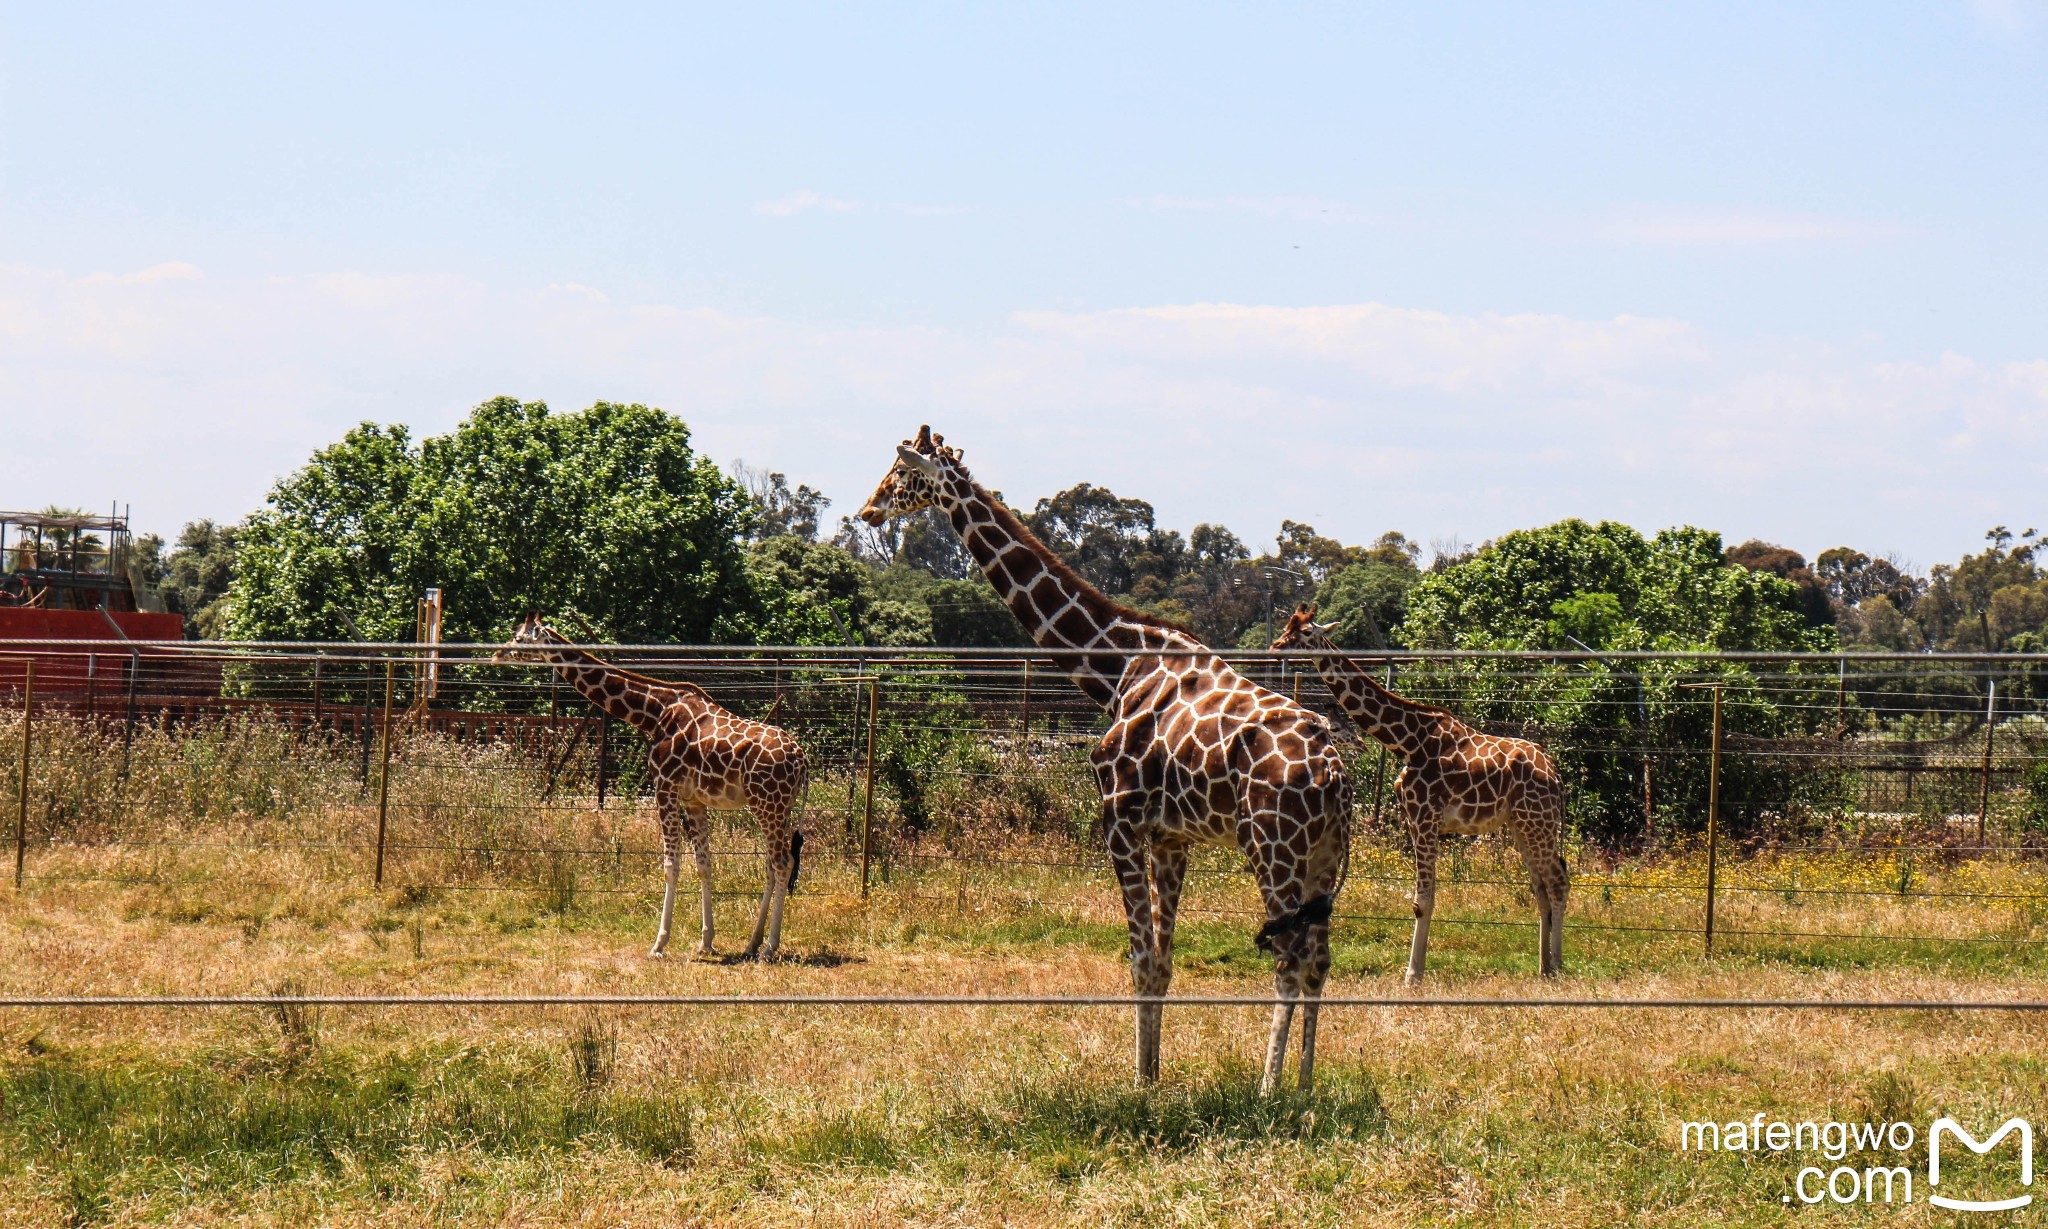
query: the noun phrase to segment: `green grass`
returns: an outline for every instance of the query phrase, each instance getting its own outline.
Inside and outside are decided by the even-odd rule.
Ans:
[[[251,1192],[314,1180],[360,1197],[387,1198],[416,1189],[422,1155],[457,1149],[494,1157],[617,1147],[659,1165],[686,1165],[691,1157],[693,1107],[686,1101],[593,1091],[563,1077],[556,1063],[484,1055],[469,1049],[308,1056],[291,1045],[272,1050],[170,1063],[83,1053],[46,1053],[0,1068],[0,1172],[16,1176],[31,1168],[54,1174],[71,1224],[93,1224],[130,1201],[180,1203],[193,1192]]]

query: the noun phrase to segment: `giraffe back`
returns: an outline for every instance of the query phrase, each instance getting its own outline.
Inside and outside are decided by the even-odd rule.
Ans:
[[[1149,651],[1130,656],[1124,667],[1102,752],[1136,772],[1138,781],[1159,794],[1159,821],[1166,833],[1206,842],[1244,845],[1248,840],[1282,839],[1303,856],[1339,837],[1348,846],[1349,787],[1325,719],[1243,676],[1194,639],[1167,629],[1147,628],[1144,633]],[[1255,833],[1245,825],[1273,821],[1277,815],[1285,832]]]
[[[665,714],[664,735],[651,750],[657,772],[670,771],[684,786],[685,792],[713,806],[792,807],[800,801],[807,781],[807,762],[797,738],[782,728],[738,716],[711,702],[693,706],[673,705]]]

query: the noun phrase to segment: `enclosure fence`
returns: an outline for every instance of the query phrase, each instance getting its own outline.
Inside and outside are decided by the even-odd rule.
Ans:
[[[1450,709],[1478,728],[1543,744],[1568,780],[1574,845],[1573,933],[1664,945],[1831,944],[2031,949],[2048,935],[2048,894],[2038,876],[2048,833],[2048,655],[1382,652],[1349,655],[1407,696]],[[490,661],[499,645],[13,641],[0,646],[0,724],[16,886],[364,886],[418,899],[434,892],[651,896],[657,861],[643,741],[536,663]],[[934,892],[961,900],[1001,879],[1028,895],[1077,878],[1112,882],[1092,834],[1099,804],[1087,756],[1105,721],[1043,650],[602,645],[600,656],[650,678],[693,682],[731,712],[787,728],[803,744],[811,771],[803,818],[808,893]],[[1353,867],[1341,920],[1394,933],[1407,927],[1412,876],[1394,787],[1401,763],[1356,733],[1317,676],[1314,653],[1221,652],[1238,671],[1330,718],[1348,766],[1355,799]],[[1502,841],[1451,842],[1441,872],[1436,926],[1534,928],[1513,898],[1527,882]],[[1223,850],[1195,862],[1185,915],[1263,920],[1239,863]],[[759,896],[742,874],[764,856],[743,816],[722,817],[716,849],[722,899]],[[262,877],[278,856],[294,858],[289,878]]]

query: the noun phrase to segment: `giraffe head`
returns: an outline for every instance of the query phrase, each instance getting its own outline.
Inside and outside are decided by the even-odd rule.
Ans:
[[[936,505],[941,490],[949,475],[956,470],[961,454],[959,449],[946,447],[941,436],[933,436],[929,426],[924,425],[915,440],[906,440],[897,447],[897,460],[858,515],[868,526],[879,527],[891,519],[901,517]]]
[[[550,646],[565,643],[562,637],[547,626],[539,613],[531,611],[524,615],[513,636],[506,646],[495,652],[490,660],[494,664],[517,662],[544,662],[549,659],[534,646]]]
[[[1297,606],[1280,635],[1272,642],[1270,648],[1276,650],[1295,648],[1314,649],[1333,649],[1338,648],[1331,636],[1335,624],[1318,624],[1314,622],[1315,606],[1304,603]]]

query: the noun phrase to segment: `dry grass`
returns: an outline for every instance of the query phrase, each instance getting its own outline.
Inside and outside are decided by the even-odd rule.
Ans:
[[[0,1021],[0,1224],[428,1225],[925,1224],[1750,1224],[1832,1215],[1783,1205],[1795,1164],[1678,1153],[1677,1121],[1767,1111],[1786,1119],[2030,1109],[2048,1022],[1996,1015],[1363,1010],[1335,1012],[1323,1030],[1325,1089],[1316,1100],[1253,1098],[1262,1012],[1185,1008],[1169,1013],[1165,1086],[1153,1095],[1129,1090],[1125,1015],[1101,1010],[331,1011],[303,1020],[254,1012],[16,1013]],[[1,988],[10,993],[252,992],[294,983],[318,991],[862,992],[883,991],[1118,992],[1127,988],[1120,919],[1104,873],[1051,867],[898,863],[865,903],[846,860],[814,859],[791,917],[792,961],[769,967],[645,960],[655,885],[644,860],[581,869],[567,888],[559,859],[467,871],[455,888],[367,888],[360,851],[126,845],[40,849],[28,893],[0,897]],[[1693,936],[1592,927],[1697,925],[1696,859],[1580,872],[1563,991],[1602,994],[2048,997],[2036,955],[2039,919],[2025,902],[1933,902],[1883,893],[1897,866],[1736,859],[1728,879],[1774,887],[1723,902],[1731,928],[2017,937],[2022,945],[1741,939],[1708,963]],[[1197,882],[1180,945],[1180,991],[1260,992],[1267,978],[1243,916],[1249,889],[1219,858]],[[1529,994],[1533,941],[1522,926],[1441,927],[1433,956],[1438,991]],[[1405,948],[1401,922],[1341,922],[1335,993],[1389,990]],[[1406,907],[1398,850],[1362,849],[1346,912],[1397,917]],[[1480,922],[1527,919],[1520,888],[1468,883],[1445,890],[1443,913]],[[2027,890],[2021,867],[1922,867],[1915,890]],[[720,946],[734,951],[751,915],[756,865],[736,858],[724,868]],[[1455,872],[1472,881],[1514,878],[1484,845],[1459,854]],[[1802,885],[1880,894],[1788,897],[1774,888],[1796,875]],[[572,820],[644,834],[619,815]],[[1071,847],[1009,850],[1067,861]]]

